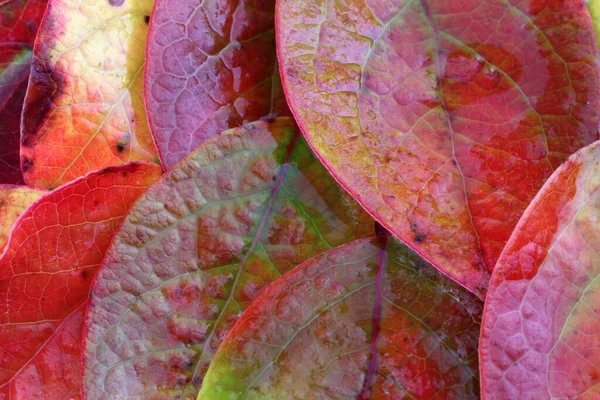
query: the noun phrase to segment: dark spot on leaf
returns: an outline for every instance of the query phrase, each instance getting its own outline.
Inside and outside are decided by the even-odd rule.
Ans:
[[[128,171],[124,170],[122,174],[124,176],[122,177],[127,177],[128,175]]]
[[[276,177],[278,176],[274,175],[273,174],[272,181],[274,181],[278,178]]]
[[[42,59],[46,58],[43,54],[39,57],[34,57],[32,63],[30,81],[25,108],[25,112],[23,115],[21,144],[27,147],[31,147],[37,138],[39,128],[47,119],[52,106],[54,97],[59,94],[62,87],[64,87],[64,80],[61,74],[57,72]]]
[[[452,163],[455,167],[456,165],[457,167],[457,163],[455,159],[454,160],[453,158]]]
[[[94,203],[95,206],[98,206],[99,205],[99,201],[97,200],[95,200]]]
[[[147,16],[144,16],[145,23],[148,24],[149,24],[150,20],[150,16],[146,15]]]
[[[125,149],[125,145],[121,143],[118,143],[116,147],[117,151],[120,153],[122,153]]]
[[[22,162],[22,166],[21,168],[24,173],[28,172],[33,166],[33,160],[29,158],[24,158]]]
[[[89,276],[88,275],[87,271],[82,271],[81,273],[81,277],[84,279],[85,279]]]
[[[201,380],[200,376],[196,375],[193,377],[193,381],[196,386],[200,387],[202,383],[202,378]]]
[[[108,0],[108,2],[111,6],[115,7],[117,6],[121,6],[124,2],[124,0]]]
[[[416,241],[414,242],[420,243],[424,241],[426,237],[426,235],[418,230],[418,225],[415,223],[410,222],[413,230],[415,234],[414,240]]]
[[[285,73],[293,79],[297,79],[299,75],[299,73],[297,69],[293,68],[288,68]]]

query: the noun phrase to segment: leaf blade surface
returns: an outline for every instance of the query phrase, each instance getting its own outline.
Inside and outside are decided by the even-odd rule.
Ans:
[[[170,171],[141,198],[117,235],[91,292],[91,301],[86,320],[84,391],[89,397],[158,398],[165,396],[194,399],[214,353],[235,321],[252,300],[272,281],[304,260],[339,244],[372,234],[374,222],[349,195],[342,190],[313,155],[290,118],[278,118],[271,122],[259,121],[225,132],[207,141]]]
[[[35,44],[30,78],[24,107],[21,134],[21,167],[26,183],[42,187],[54,188],[94,170],[131,161],[153,161],[157,154],[149,131],[143,97],[144,48],[148,29],[146,20],[154,1],[110,0],[77,1],[53,0],[49,3]]]
[[[262,118],[289,114],[280,85],[274,45],[274,12],[275,2],[271,0],[256,2],[251,1],[215,0],[202,2],[195,0],[158,0],[153,12],[148,41],[145,91],[150,125],[162,161],[166,167],[171,167],[207,139],[225,130]]]
[[[477,341],[482,303],[477,298],[424,262],[420,257],[393,238],[387,243],[380,238],[365,238],[342,246],[312,258],[278,280],[255,301],[237,323],[215,356],[198,399],[275,399],[334,398],[338,399],[415,398],[478,398]]]
[[[490,1],[411,1],[390,3],[367,0],[357,2],[284,0],[278,3],[276,24],[281,75],[290,107],[313,149],[334,175],[380,223],[447,274],[483,298],[491,270],[525,207],[552,172],[568,155],[598,138],[598,58],[590,21],[584,2],[494,0]]]
[[[31,62],[32,49],[37,30],[45,9],[47,0],[36,0],[32,1],[20,0],[11,0],[0,3],[0,184],[19,184],[23,182],[19,159],[21,109],[23,104]]]
[[[480,350],[483,394],[488,398],[510,396],[516,393],[529,398],[592,398],[597,396],[598,353],[594,341],[600,331],[596,314],[599,270],[597,219],[599,214],[598,169],[600,162],[600,148],[597,142],[574,154],[552,177],[544,186],[526,211],[500,258],[492,278],[484,313]]]
[[[89,287],[95,272],[114,233],[132,203],[163,172],[157,165],[146,163],[132,163],[93,172],[41,197],[24,212],[13,227],[7,247],[0,260],[0,295],[3,300],[0,304],[0,394],[8,398],[25,399],[54,399],[68,397],[79,398],[80,383],[81,332]]]
[[[0,254],[2,254],[8,241],[11,229],[17,219],[30,204],[46,193],[44,190],[23,186],[9,185],[0,185]]]

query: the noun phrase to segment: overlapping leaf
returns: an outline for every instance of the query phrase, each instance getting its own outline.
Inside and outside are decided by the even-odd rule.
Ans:
[[[144,47],[148,30],[147,19],[153,4],[153,0],[51,0],[39,31],[34,50],[32,70],[23,113],[21,153],[21,167],[26,182],[41,187],[54,188],[96,169],[137,160],[153,161],[156,153],[147,124],[143,98]]]
[[[303,261],[327,250],[373,233],[374,222],[349,195],[342,190],[313,155],[291,119],[285,118],[267,122],[257,122],[228,131],[208,140],[171,170],[140,198],[117,234],[93,287],[86,321],[84,391],[88,398],[195,398],[209,363],[220,343],[246,307],[271,282]]]
[[[149,114],[150,125],[164,166],[171,167],[207,139],[225,130],[270,115],[290,113],[283,97],[276,65],[274,21],[275,0],[250,1],[226,0],[157,0],[151,21],[148,43],[145,93]]]
[[[15,184],[23,182],[19,166],[19,146],[21,109],[25,95],[25,91],[29,74],[33,42],[48,0],[11,0],[0,2],[0,184]]]
[[[27,207],[44,194],[44,190],[24,186],[4,185],[0,185],[0,255],[2,254],[6,245],[13,225],[17,219]]]
[[[571,157],[545,185],[528,208],[501,256],[493,274],[485,307],[480,350],[483,392],[486,398],[521,398],[534,399],[597,398],[600,394],[600,356],[597,339],[600,335],[600,321],[598,317],[600,262],[600,231],[597,226],[600,215],[600,141]]]
[[[0,397],[11,399],[78,399],[80,391],[81,330],[89,286],[116,229],[131,205],[146,188],[160,176],[162,170],[156,164],[134,163],[93,172],[40,198],[23,213],[14,227],[0,263],[0,373]]]
[[[389,399],[478,398],[479,387],[477,356],[477,345],[482,304],[476,297],[440,273],[395,239],[367,238],[350,243],[313,258],[278,280],[254,301],[235,326],[220,348],[207,374],[198,399]]]
[[[568,155],[597,138],[599,117],[598,59],[591,23],[583,0],[486,0],[445,1],[423,0],[393,1],[280,0],[277,7],[278,50],[284,87],[291,109],[314,150],[329,169],[375,218],[437,267],[482,297],[495,261],[526,206],[551,173]]]
[[[600,31],[600,0],[586,0],[586,2],[592,21],[594,29],[596,33],[596,40],[599,45],[600,43],[600,37],[598,34]]]

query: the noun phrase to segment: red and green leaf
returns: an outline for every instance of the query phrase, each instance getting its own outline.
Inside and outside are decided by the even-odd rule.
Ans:
[[[163,165],[171,167],[207,139],[225,130],[268,116],[289,114],[280,85],[276,60],[274,22],[275,0],[248,1],[230,0],[157,0],[152,16],[148,41],[145,91],[150,125]]]
[[[280,118],[270,122],[260,121],[227,131],[208,140],[168,172],[139,199],[117,234],[94,284],[86,320],[84,392],[89,398],[195,398],[209,364],[219,345],[240,315],[262,290],[281,275],[307,259],[342,244],[373,234],[374,222],[333,179],[315,157],[290,118]]]
[[[79,399],[80,381],[81,333],[90,284],[116,229],[120,224],[132,203],[162,174],[159,166],[147,163],[133,163],[93,172],[42,197],[29,207],[16,222],[5,251],[0,261],[0,328],[0,397],[14,399]]]
[[[525,208],[554,169],[576,150],[597,139],[600,107],[598,82],[600,67],[590,18],[583,0],[477,0],[453,1],[413,0],[405,2],[310,0],[282,0],[277,3],[278,52],[284,89],[292,110],[311,147],[343,186],[382,224],[439,269],[482,297],[494,264]]]
[[[31,75],[24,107],[21,137],[21,167],[26,183],[42,187],[54,188],[96,169],[137,160],[153,161],[157,154],[148,127],[143,99],[144,49],[148,28],[146,19],[153,4],[153,0],[89,0],[85,1],[51,0],[39,31],[34,50]]]
[[[600,141],[573,155],[548,181],[527,209],[501,256],[492,277],[485,307],[480,349],[483,394],[488,398],[548,399],[553,398],[597,398],[600,394],[600,357],[597,340],[600,335],[600,321],[598,317],[600,262],[600,232],[597,225],[600,215]]]
[[[38,27],[46,7],[47,0],[10,0],[0,2],[0,184],[15,184],[22,183],[23,179],[20,170],[19,154],[21,109],[24,100],[30,68],[33,43]]]
[[[207,374],[198,399],[206,400],[219,399],[432,399],[436,398],[477,399],[479,391],[477,345],[482,304],[476,297],[440,273],[420,257],[396,240],[383,237],[361,239],[316,256],[276,281],[251,304],[221,346]]]
[[[24,212],[27,207],[47,192],[40,189],[24,186],[6,185],[0,185],[0,255],[1,255],[8,241],[11,230],[18,217]]]

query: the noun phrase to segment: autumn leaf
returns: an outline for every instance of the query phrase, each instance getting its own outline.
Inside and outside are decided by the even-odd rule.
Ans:
[[[24,182],[20,171],[19,152],[20,126],[21,109],[24,99],[30,67],[33,43],[38,27],[46,7],[47,0],[11,0],[0,2],[0,184],[18,184]]]
[[[13,225],[19,216],[24,212],[27,207],[47,192],[44,190],[25,186],[7,185],[0,185],[0,255],[2,254],[7,243]]]
[[[586,0],[586,2],[592,21],[595,33],[597,43],[600,44],[600,36],[598,35],[600,30],[600,0]]]
[[[151,161],[155,159],[156,153],[147,124],[143,98],[144,47],[148,29],[146,20],[153,4],[153,0],[51,0],[39,31],[34,50],[32,71],[24,107],[21,144],[21,167],[26,183],[47,188],[54,188],[96,169],[131,161],[142,160]]]
[[[600,333],[598,314],[598,277],[600,273],[600,235],[597,222],[600,216],[600,142],[596,142],[572,156],[548,181],[527,209],[501,256],[492,277],[485,307],[480,346],[482,381],[482,390],[485,398],[510,398],[516,395],[520,398],[544,399],[557,398],[596,398],[600,393],[597,383],[600,377],[600,356],[597,350],[597,338]]]
[[[223,131],[264,117],[289,114],[279,80],[275,50],[274,14],[275,0],[252,1],[220,0],[201,1],[195,0],[157,0],[151,19],[147,50],[148,62],[146,72],[145,96],[148,109],[150,126],[163,164],[169,168],[207,139]]]
[[[145,189],[161,175],[161,169],[157,165],[145,163],[131,163],[93,172],[40,198],[21,215],[13,229],[5,251],[0,261],[0,328],[0,397],[14,399],[79,399],[80,389],[81,333],[85,308],[92,279],[116,230],[130,206]]]
[[[84,392],[88,398],[179,398],[194,399],[213,355],[237,318],[268,284],[303,261],[332,248],[373,233],[374,221],[336,183],[311,152],[291,119],[283,117],[272,122],[260,121],[227,131],[208,140],[168,172],[139,199],[117,234],[91,290],[91,299],[86,320]]]
[[[282,0],[277,3],[278,50],[284,89],[294,115],[312,148],[340,183],[382,224],[438,268],[483,298],[491,270],[520,216],[543,183],[569,154],[598,138],[599,76],[600,67],[590,18],[583,0],[520,1],[494,0],[380,2],[373,0],[342,2],[331,0]]]
[[[443,275],[398,241],[386,237],[361,239],[316,256],[279,279],[254,301],[239,320],[218,351],[209,369],[198,400],[227,399],[429,399],[438,398],[477,399],[479,391],[477,345],[482,304],[476,297]]]

